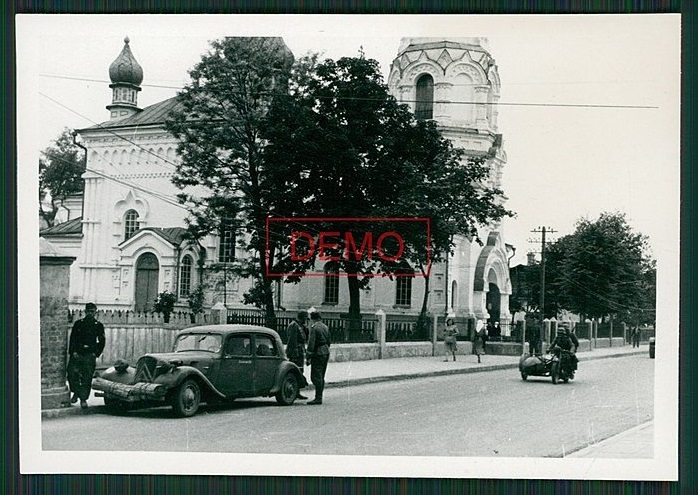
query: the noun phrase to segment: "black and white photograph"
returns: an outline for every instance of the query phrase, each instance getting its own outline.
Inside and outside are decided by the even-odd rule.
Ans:
[[[681,15],[23,15],[16,16],[17,63],[20,469],[22,473],[96,473],[544,479],[673,480],[678,479],[679,257],[681,57]]]

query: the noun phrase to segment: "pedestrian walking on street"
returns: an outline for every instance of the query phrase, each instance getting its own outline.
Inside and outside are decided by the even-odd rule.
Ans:
[[[91,384],[96,365],[96,360],[103,352],[105,345],[105,333],[103,324],[95,319],[97,309],[96,305],[90,302],[85,305],[85,317],[75,322],[72,329],[69,340],[69,360],[67,368],[69,387],[72,393],[71,404],[80,401],[80,405],[84,409],[88,407],[87,403],[91,390]]]
[[[308,336],[308,332],[307,325],[308,315],[307,311],[302,310],[298,311],[296,319],[288,325],[286,334],[288,339],[286,347],[286,354],[290,361],[297,365],[301,372],[304,373],[305,352],[305,346]],[[301,394],[299,388],[297,399],[302,400],[308,399]]]
[[[639,349],[640,339],[640,330],[639,325],[635,325],[632,332],[632,347],[638,347]]]
[[[315,398],[306,404],[310,405],[317,405],[322,404],[325,381],[325,375],[329,359],[331,340],[329,329],[321,320],[321,315],[317,310],[310,313],[311,322],[306,357],[306,364],[311,365],[311,381],[315,388]]]
[[[485,343],[487,336],[487,329],[483,321],[478,319],[476,323],[473,345],[473,353],[477,354],[478,363],[481,363],[481,354],[485,354]]]
[[[449,362],[448,355],[451,352],[453,361],[456,361],[457,343],[457,339],[458,329],[454,322],[452,318],[448,318],[446,322],[444,333],[444,341],[446,348],[446,358],[443,362]]]

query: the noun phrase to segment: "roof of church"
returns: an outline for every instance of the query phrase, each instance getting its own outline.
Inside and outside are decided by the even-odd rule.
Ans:
[[[146,228],[139,229],[136,233],[143,231],[151,231],[157,234],[170,243],[175,246],[179,246],[182,242],[187,231],[184,227],[166,227],[162,228],[158,227],[144,227]]]
[[[131,51],[129,45],[130,40],[127,36],[124,40],[124,46],[120,54],[112,63],[109,68],[109,76],[113,84],[124,83],[131,84],[136,86],[140,85],[143,79],[143,69],[136,60]]]
[[[103,128],[114,128],[163,124],[167,116],[172,110],[179,109],[180,105],[176,96],[166,100],[156,103],[145,108],[141,111],[133,115],[123,119],[111,120],[83,129],[79,129],[78,132],[90,130],[97,130]]]
[[[417,37],[409,37],[407,38],[402,38],[398,52],[398,57],[406,52],[431,49],[446,48],[464,49],[469,50],[487,51],[488,42],[486,38],[472,37],[460,37],[447,39],[441,38]]]
[[[76,234],[82,234],[82,217],[77,217],[77,218],[40,230],[39,234],[41,237],[48,236],[54,236]]]

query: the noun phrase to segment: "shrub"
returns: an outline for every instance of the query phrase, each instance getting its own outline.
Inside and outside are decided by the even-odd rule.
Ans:
[[[177,299],[176,295],[168,291],[164,291],[159,294],[155,301],[154,307],[154,311],[158,313],[163,313],[165,322],[169,322],[169,317],[173,310]]]

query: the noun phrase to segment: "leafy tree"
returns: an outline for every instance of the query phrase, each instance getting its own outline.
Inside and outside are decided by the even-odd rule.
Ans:
[[[558,292],[558,304],[562,307],[592,318],[602,318],[606,316],[617,316],[625,319],[634,317],[655,307],[654,294],[654,262],[648,255],[648,238],[632,230],[624,214],[604,212],[596,221],[585,219],[579,220],[574,233],[561,239],[553,245],[553,251],[558,253],[552,283]]]
[[[512,284],[512,293],[510,297],[510,308],[511,312],[524,311],[528,313],[534,313],[538,311],[540,299],[540,263],[533,263],[535,264],[518,265],[510,269],[510,277]]]
[[[178,152],[181,158],[172,182],[183,190],[178,199],[189,207],[188,227],[192,237],[199,238],[224,228],[246,233],[247,248],[253,256],[231,268],[242,270],[257,280],[258,303],[265,308],[270,326],[274,320],[273,280],[266,275],[267,257],[274,260],[276,245],[273,241],[268,250],[265,241],[266,216],[275,214],[277,191],[270,192],[264,185],[266,170],[262,157],[265,142],[259,133],[274,98],[287,92],[287,83],[294,57],[280,38],[236,37],[213,41],[210,50],[190,72],[192,82],[178,93],[178,107],[168,117],[165,128],[179,139]]]
[[[48,147],[42,152],[42,156],[39,160],[39,214],[49,226],[53,226],[59,208],[68,196],[80,193],[84,190],[84,184],[81,176],[85,172],[84,151],[74,143],[72,130],[65,128],[52,145]]]
[[[273,184],[284,184],[288,195],[285,211],[296,216],[335,217],[429,217],[431,221],[431,249],[436,262],[453,247],[453,235],[460,234],[477,239],[477,225],[499,219],[508,213],[498,202],[501,191],[483,186],[489,172],[482,159],[471,158],[465,164],[462,150],[454,149],[450,141],[442,137],[434,122],[418,122],[405,105],[400,105],[390,94],[382,79],[377,62],[360,56],[305,64],[312,68],[293,80],[293,98],[277,100],[271,110],[264,136],[270,141],[265,154]],[[371,276],[379,275],[392,277],[408,269],[404,264],[373,259],[346,259],[340,256],[336,266],[347,274],[350,301],[349,314],[353,324],[360,319],[360,289],[367,287]],[[406,229],[402,225],[399,230],[405,234],[406,259],[425,274],[424,256],[427,240],[423,228]],[[361,239],[374,226],[353,222],[342,227]],[[340,241],[335,254],[344,252],[344,243]],[[426,313],[426,293],[421,313]]]
[[[406,173],[413,173],[400,193],[393,212],[405,212],[409,215],[430,219],[430,236],[429,241],[432,263],[443,262],[455,247],[455,239],[459,237],[482,244],[478,228],[499,221],[504,217],[514,215],[502,205],[503,194],[501,190],[485,185],[490,172],[483,156],[465,156],[463,149],[454,148],[451,141],[443,137],[433,121],[416,121],[413,125],[413,135],[409,136],[405,164]],[[407,257],[413,266],[417,267],[424,277],[425,288],[419,320],[420,325],[425,325],[429,290],[429,282],[420,249],[425,241],[421,233],[408,230],[405,236],[406,244],[412,248],[407,251]]]
[[[154,312],[162,313],[164,318],[164,322],[167,323],[169,322],[171,313],[173,312],[175,304],[177,300],[177,296],[174,294],[166,290],[158,294],[153,307]]]

